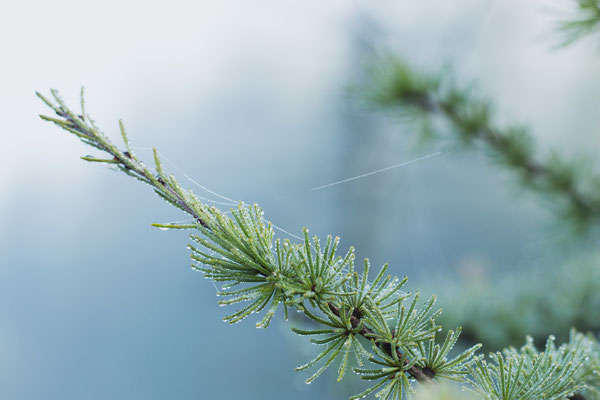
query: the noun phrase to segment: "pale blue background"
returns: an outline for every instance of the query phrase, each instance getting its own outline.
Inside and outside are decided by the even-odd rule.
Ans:
[[[516,195],[508,179],[480,157],[457,155],[445,148],[442,156],[311,194],[306,189],[403,162],[438,149],[414,151],[402,126],[356,105],[346,89],[361,80],[374,48],[396,50],[418,65],[438,66],[445,61],[453,61],[460,76],[475,79],[497,100],[502,120],[528,122],[542,145],[568,152],[599,150],[600,92],[598,47],[588,41],[556,52],[553,22],[570,8],[568,1],[359,1],[147,2],[125,1],[87,2],[61,0],[12,2],[0,6],[0,108],[2,181],[0,195],[0,399],[267,399],[344,398],[346,392],[327,377],[307,387],[292,368],[308,359],[312,350],[289,333],[289,325],[277,322],[265,332],[254,329],[255,319],[230,327],[219,320],[227,310],[217,307],[213,285],[189,268],[186,233],[153,230],[149,224],[185,218],[137,183],[77,158],[93,151],[35,116],[46,111],[33,92],[59,88],[67,101],[76,105],[80,85],[86,85],[89,111],[108,135],[118,141],[117,118],[123,118],[135,146],[154,146],[196,181],[232,198],[259,202],[276,224],[297,234],[305,224],[316,234],[340,234],[343,248],[354,244],[360,257],[370,256],[375,264],[390,261],[393,273],[419,281],[444,272],[459,274],[474,263],[483,268],[512,270],[544,261],[547,241],[557,241],[550,217],[531,196]],[[141,149],[137,152],[150,162],[150,152]]]

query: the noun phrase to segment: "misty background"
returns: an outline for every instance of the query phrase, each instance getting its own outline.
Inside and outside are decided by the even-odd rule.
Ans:
[[[59,0],[54,2],[22,1],[0,6],[0,103],[2,184],[0,188],[0,399],[187,399],[345,398],[337,383],[324,377],[309,386],[302,383],[307,376],[292,371],[316,352],[279,319],[266,330],[256,330],[252,318],[230,327],[221,321],[227,310],[217,307],[214,287],[191,269],[186,232],[162,232],[149,224],[187,219],[140,184],[105,167],[82,162],[78,156],[95,153],[73,137],[36,117],[48,111],[33,93],[56,88],[75,109],[81,84],[86,88],[87,110],[110,138],[119,141],[117,120],[122,117],[137,154],[151,163],[152,145],[175,165],[164,165],[186,185],[195,186],[181,172],[226,197],[261,204],[267,219],[296,235],[304,225],[317,235],[340,235],[342,249],[355,245],[359,261],[366,256],[377,266],[389,261],[393,275],[408,275],[412,286],[436,292],[435,277],[445,274],[459,278],[475,268],[491,275],[538,265],[561,255],[548,253],[548,244],[561,242],[551,217],[533,197],[517,191],[509,178],[477,155],[453,154],[451,147],[416,148],[405,125],[365,106],[353,88],[359,87],[377,56],[389,50],[430,71],[450,62],[461,79],[475,82],[495,100],[502,119],[529,124],[542,147],[568,153],[599,152],[600,94],[598,46],[588,40],[558,51],[554,23],[571,9],[569,1],[349,1],[161,2],[111,1],[92,3]],[[438,151],[443,154],[405,166],[317,191],[309,189],[414,159]],[[439,298],[439,305],[451,307],[451,299]]]

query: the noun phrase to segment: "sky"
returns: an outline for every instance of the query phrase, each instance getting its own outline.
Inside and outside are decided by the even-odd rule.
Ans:
[[[47,111],[33,93],[57,88],[69,104],[77,105],[80,87],[85,86],[88,111],[111,139],[118,140],[118,118],[122,118],[139,155],[150,161],[149,147],[156,146],[185,184],[196,185],[182,174],[228,197],[261,204],[272,221],[296,235],[304,225],[319,234],[340,234],[343,246],[355,245],[360,257],[370,256],[376,265],[390,260],[395,274],[422,279],[441,270],[454,271],[473,261],[494,268],[514,269],[543,259],[540,235],[551,223],[548,213],[533,199],[516,193],[508,178],[476,156],[460,156],[446,149],[415,150],[398,122],[360,107],[347,90],[362,77],[373,56],[365,47],[397,53],[424,69],[436,69],[449,62],[461,80],[472,81],[494,98],[502,121],[520,121],[530,126],[542,149],[558,148],[567,153],[600,151],[597,130],[600,119],[600,56],[593,40],[558,50],[553,24],[570,10],[570,1],[472,0],[406,1],[234,1],[160,2],[118,1],[93,2],[59,1],[20,1],[0,6],[0,118],[1,130],[0,163],[4,171],[0,199],[0,399],[122,399],[271,398],[341,398],[350,391],[323,378],[308,387],[293,369],[314,353],[281,322],[262,332],[250,320],[231,327],[220,321],[226,311],[216,306],[214,287],[190,268],[186,233],[161,232],[149,223],[186,219],[142,187],[110,170],[83,162],[78,157],[94,152],[36,116]],[[315,192],[309,189],[398,164],[441,150],[440,156]]]

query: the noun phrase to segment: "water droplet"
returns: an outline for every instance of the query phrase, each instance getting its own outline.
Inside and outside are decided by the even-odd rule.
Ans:
[[[164,231],[166,231],[170,229],[166,227],[165,227],[159,227],[159,230]]]

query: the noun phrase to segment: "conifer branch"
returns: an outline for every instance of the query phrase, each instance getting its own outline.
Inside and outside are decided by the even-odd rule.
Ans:
[[[475,93],[472,87],[461,86],[456,83],[450,73],[430,74],[418,71],[400,59],[390,57],[381,62],[382,66],[373,76],[373,80],[367,89],[369,101],[383,108],[398,114],[420,127],[422,141],[430,140],[436,136],[434,125],[441,119],[449,125],[453,134],[450,140],[462,148],[482,148],[494,160],[513,170],[520,180],[524,188],[531,189],[547,197],[548,202],[557,213],[568,218],[578,230],[584,230],[600,219],[600,179],[596,176],[587,174],[585,166],[581,161],[569,161],[554,153],[544,158],[534,155],[534,139],[523,126],[499,126],[494,120],[494,108],[490,100]]]
[[[161,228],[180,229],[195,228],[199,233],[190,235],[193,244],[189,245],[194,268],[203,272],[205,277],[223,285],[217,293],[220,305],[244,304],[241,308],[224,318],[227,323],[236,323],[252,314],[267,310],[256,326],[266,328],[278,309],[282,308],[287,320],[288,308],[294,308],[318,324],[320,329],[291,329],[299,335],[312,337],[310,342],[326,346],[314,359],[295,369],[302,370],[321,365],[306,381],[310,382],[320,376],[334,361],[339,360],[338,381],[343,379],[350,363],[350,352],[354,355],[356,367],[351,369],[363,379],[374,382],[373,386],[351,399],[357,399],[374,392],[377,398],[400,400],[414,393],[413,382],[427,383],[444,380],[464,382],[468,373],[473,376],[468,380],[474,393],[487,400],[538,400],[541,392],[549,400],[583,389],[592,375],[597,377],[597,365],[587,362],[588,341],[579,334],[569,343],[556,350],[551,341],[544,352],[539,352],[529,345],[518,351],[508,349],[504,354],[490,357],[496,365],[487,365],[480,356],[472,357],[481,345],[475,345],[450,359],[449,355],[462,330],[448,331],[444,340],[438,343],[435,335],[442,329],[435,321],[442,310],[434,310],[435,297],[421,304],[419,295],[400,291],[407,280],[386,275],[387,265],[383,266],[373,280],[369,280],[370,263],[366,260],[361,274],[354,267],[354,252],[351,247],[344,257],[336,255],[339,239],[328,236],[323,247],[318,237],[309,238],[307,229],[303,230],[304,242],[295,244],[286,239],[276,239],[272,224],[264,219],[262,210],[256,205],[239,204],[230,217],[217,208],[204,203],[190,190],[182,188],[173,175],[166,175],[156,149],[154,153],[155,168],[151,170],[133,153],[122,123],[120,127],[125,149],[120,150],[108,140],[85,112],[82,92],[82,114],[73,113],[63,102],[56,91],[51,91],[56,104],[37,94],[60,118],[41,116],[44,120],[52,122],[98,150],[108,154],[109,158],[90,156],[81,157],[86,161],[104,163],[115,166],[125,173],[151,186],[161,198],[193,217],[196,224],[154,224]],[[506,396],[506,384],[510,393],[517,393],[522,397]],[[511,369],[514,363],[519,365],[517,373]],[[372,365],[365,369],[365,359]],[[370,341],[371,351],[364,347]],[[508,372],[503,369],[508,361]]]

